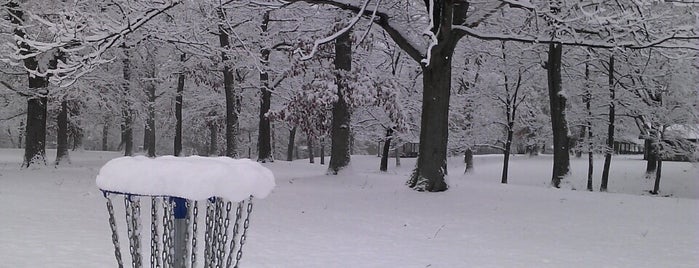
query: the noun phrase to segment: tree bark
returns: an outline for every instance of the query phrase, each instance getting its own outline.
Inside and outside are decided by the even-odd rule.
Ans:
[[[108,143],[109,125],[109,121],[108,123],[109,118],[105,118],[105,120],[103,124],[102,133],[102,137],[101,150],[103,151],[107,151],[109,150]]]
[[[320,143],[320,156],[319,154],[320,160],[320,164],[323,165],[325,164],[325,142],[323,138],[321,138]]]
[[[464,155],[465,169],[464,173],[468,173],[472,172],[474,168],[473,157],[473,152],[471,148],[465,150]]]
[[[130,65],[130,54],[128,49],[125,45],[123,46],[124,58],[122,61],[123,67],[123,93],[124,103],[122,109],[122,115],[123,119],[122,126],[122,141],[124,145],[124,156],[133,156],[133,129],[132,125],[133,123],[130,96],[129,92],[130,90],[130,78],[131,74]]]
[[[287,149],[287,161],[293,161],[293,159],[294,153],[293,155],[294,150],[295,136],[297,128],[296,125],[289,130],[289,137]]]
[[[336,75],[338,100],[333,104],[332,113],[331,144],[331,156],[328,170],[328,174],[336,175],[341,169],[349,165],[350,161],[351,138],[350,121],[351,116],[348,103],[344,100],[344,94],[348,92],[348,86],[343,73],[351,71],[352,54],[350,32],[348,31],[338,37],[335,41],[335,57],[334,61],[335,69],[341,72]]]
[[[226,156],[233,158],[238,158],[238,145],[237,138],[239,125],[238,114],[239,116],[238,95],[233,85],[234,79],[231,68],[228,62],[228,57],[225,51],[221,52],[221,56],[223,67],[224,88],[225,92],[226,108]],[[230,48],[230,43],[229,36],[223,25],[219,25],[219,31],[218,35],[221,48],[225,50]],[[225,18],[222,10],[218,10],[219,15],[219,19],[224,20]]]
[[[155,111],[156,91],[155,86],[152,82],[147,84],[147,93],[148,101],[147,110],[148,114],[147,119],[147,134],[146,139],[148,142],[148,146],[143,149],[147,149],[147,157],[156,157],[156,139],[155,116]]]
[[[658,157],[657,160],[657,169],[655,175],[655,179],[653,191],[652,190],[651,194],[655,195],[659,194],[659,189],[661,176],[662,166],[662,162],[663,162],[661,157]]]
[[[312,163],[315,163],[314,157],[315,159],[314,152],[314,147],[313,140],[310,135],[307,135],[307,143],[308,151],[309,163],[314,164]]]
[[[447,172],[447,164],[448,118],[451,81],[451,65],[454,44],[437,45],[432,48],[432,53],[429,65],[423,65],[423,88],[419,151],[416,167],[407,184],[413,189],[419,191],[438,192],[447,190],[448,186],[443,178]]]
[[[32,94],[27,101],[27,112],[25,132],[25,147],[24,158],[22,166],[27,167],[34,163],[41,163],[46,164],[45,148],[46,138],[46,128],[48,84],[47,78],[28,74],[28,86],[29,90]],[[11,1],[5,4],[10,15],[9,18],[10,22],[17,26],[14,30],[14,35],[20,39],[27,35],[22,28],[23,18],[24,13],[15,1]],[[35,56],[26,56],[33,53],[32,49],[26,42],[18,41],[17,43],[20,54],[27,57],[23,61],[24,67],[29,70],[39,71],[39,63]],[[55,65],[55,58],[52,64],[50,65]]]
[[[55,162],[56,167],[62,163],[62,162],[66,161],[70,162],[69,158],[68,141],[68,104],[66,100],[62,100],[60,106],[59,114],[57,118],[57,152]]]
[[[567,98],[562,91],[561,69],[562,51],[562,45],[553,43],[549,45],[547,68],[549,95],[549,99],[551,114],[551,118],[553,138],[553,147],[554,159],[551,183],[553,187],[559,188],[562,180],[569,174],[570,170],[568,135],[568,129],[566,115],[565,111]]]
[[[511,147],[513,136],[513,130],[514,122],[510,121],[508,124],[507,136],[506,138],[505,149],[503,153],[504,154],[504,158],[502,174],[501,181],[502,184],[507,184],[508,182],[508,176],[509,160],[511,151]]]
[[[651,177],[650,176],[656,172],[657,168],[657,160],[659,159],[656,145],[654,143],[652,138],[646,138],[644,142],[645,152],[647,162],[646,169],[646,175],[649,179]]]
[[[388,165],[389,151],[393,133],[393,129],[389,127],[386,131],[386,135],[382,153],[381,158],[380,167],[380,171],[387,171]]]
[[[174,156],[181,156],[182,152],[182,117],[183,97],[185,81],[185,71],[183,66],[178,78],[178,82],[176,91],[175,102],[175,112],[176,122],[174,142]],[[184,53],[180,55],[180,62],[184,65],[186,58],[186,54]]]
[[[260,104],[258,134],[258,157],[257,161],[262,163],[274,161],[271,148],[271,134],[270,121],[266,114],[269,112],[271,104],[271,89],[269,85],[269,74],[267,70],[270,53],[270,49],[266,46],[260,50],[261,58],[261,64],[264,69],[260,71],[259,78],[260,76]],[[269,16],[271,12],[267,11],[263,14],[261,29],[265,35],[268,30]]]
[[[395,158],[395,165],[396,167],[400,167],[401,165],[401,159],[400,155],[399,148],[397,145],[395,149],[394,148]]]
[[[600,191],[605,192],[607,191],[608,181],[612,155],[614,144],[615,116],[615,104],[614,73],[614,56],[612,55],[609,59],[608,69],[609,87],[610,95],[609,112],[609,116],[607,136],[607,147],[605,151],[605,159],[604,163],[602,176],[601,180]]]
[[[587,127],[587,144],[588,162],[587,183],[586,187],[588,191],[593,191],[593,173],[594,169],[593,160],[593,153],[594,145],[593,141],[592,116],[591,104],[592,96],[588,83],[585,88],[585,94],[583,98],[583,103],[585,104],[585,108],[587,112],[587,117],[586,126],[582,128],[584,132]],[[585,63],[585,75],[586,81],[589,81],[589,64]]]

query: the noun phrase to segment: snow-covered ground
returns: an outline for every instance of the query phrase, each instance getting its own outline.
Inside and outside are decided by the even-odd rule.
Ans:
[[[402,159],[403,166],[385,173],[378,172],[378,158],[374,156],[353,156],[351,167],[339,176],[325,176],[325,166],[308,164],[307,160],[266,164],[275,174],[277,187],[266,199],[256,200],[242,262],[244,267],[699,267],[699,169],[694,163],[664,162],[661,190],[666,197],[649,196],[645,191],[651,189],[653,181],[643,178],[644,162],[637,156],[617,156],[613,161],[608,193],[582,191],[585,187],[586,159],[572,159],[573,173],[565,189],[548,188],[551,169],[551,156],[526,157],[517,155],[511,161],[509,185],[500,185],[501,156],[476,156],[476,172],[464,176],[460,158],[451,159],[449,174],[450,191],[442,193],[419,193],[406,188],[404,183],[415,159]],[[120,154],[111,152],[72,152],[73,164],[57,168],[19,170],[22,150],[2,149],[0,153],[0,267],[115,267],[104,199],[96,187],[94,180],[100,166]],[[602,164],[596,161],[595,189],[599,187],[599,180]]]

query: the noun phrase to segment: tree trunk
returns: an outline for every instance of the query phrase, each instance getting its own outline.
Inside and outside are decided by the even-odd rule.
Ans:
[[[101,150],[103,151],[107,151],[109,150],[108,143],[109,125],[108,118],[105,118],[105,119],[102,130],[102,139]]]
[[[270,49],[266,47],[260,50],[261,56],[261,63],[264,69],[259,74],[261,87],[260,85],[260,101],[258,141],[258,157],[257,161],[262,163],[274,161],[271,148],[271,137],[270,121],[266,114],[269,112],[271,104],[271,89],[269,86],[269,74],[267,70],[270,53]],[[265,35],[268,29],[269,17],[269,10],[263,14],[261,28],[262,31]]]
[[[20,121],[22,122],[19,123],[20,125],[18,129],[18,139],[17,148],[22,148],[23,138],[23,133],[25,133],[25,127],[24,122]]]
[[[601,182],[600,191],[604,192],[607,191],[608,181],[612,155],[614,144],[615,116],[615,104],[614,73],[614,56],[612,55],[609,59],[608,70],[610,98],[609,109],[609,116],[607,138],[607,147],[605,153],[605,158],[602,177]]]
[[[511,151],[511,147],[513,136],[513,130],[514,122],[509,122],[508,124],[507,139],[506,137],[505,149],[503,153],[504,154],[504,158],[502,174],[501,181],[502,184],[507,184],[508,182],[508,176],[509,160]]]
[[[176,91],[175,102],[175,110],[176,124],[174,142],[174,156],[181,156],[182,152],[182,116],[183,98],[183,94],[185,82],[185,71],[183,66],[182,69],[178,77],[178,82]],[[186,54],[182,53],[180,57],[180,61],[184,66],[184,62],[186,59]]]
[[[588,84],[585,89],[585,94],[583,100],[585,104],[586,109],[587,113],[587,117],[586,125],[583,129],[583,133],[586,127],[587,129],[587,144],[588,162],[587,183],[587,187],[586,187],[588,191],[593,191],[593,173],[594,169],[593,162],[593,153],[594,145],[593,141],[592,116],[591,104],[592,96],[590,89]],[[585,75],[586,81],[589,81],[589,64],[585,63]]]
[[[474,168],[473,157],[473,152],[471,148],[465,150],[464,155],[465,169],[464,173],[468,173],[472,172]]]
[[[662,166],[662,159],[663,158],[659,157],[657,159],[657,169],[655,175],[655,179],[653,191],[652,190],[651,194],[655,195],[659,194],[659,189],[661,176]]]
[[[130,101],[130,96],[129,92],[130,88],[130,78],[131,72],[130,67],[129,50],[123,45],[124,59],[122,60],[123,66],[123,90],[124,104],[122,110],[123,123],[122,124],[122,141],[124,145],[124,156],[133,156],[133,142],[132,113]]]
[[[68,129],[73,141],[72,145],[72,150],[75,151],[83,148],[84,132],[80,121],[81,106],[82,104],[78,101],[69,101],[68,106]]]
[[[25,151],[23,163],[22,167],[28,167],[34,163],[41,163],[46,164],[45,150],[46,136],[46,128],[48,84],[47,78],[35,76],[29,73],[28,78],[28,86],[30,91],[33,95],[28,98],[27,103],[27,115],[25,131]],[[16,25],[14,32],[15,36],[20,40],[26,36],[22,26],[24,13],[16,2],[11,1],[5,4],[9,13],[9,19],[12,24]],[[24,67],[29,70],[39,71],[39,63],[35,56],[27,56],[35,52],[27,43],[21,41],[17,41],[18,49],[20,50],[20,54],[27,57],[23,61]],[[54,60],[50,65],[56,64]]]
[[[351,116],[348,103],[346,103],[343,95],[349,92],[347,83],[343,74],[338,74],[336,77],[338,100],[333,104],[332,113],[331,144],[331,157],[328,170],[328,174],[336,175],[341,169],[349,165],[350,161],[351,138],[350,121]],[[351,66],[352,56],[350,32],[348,31],[338,37],[335,41],[335,57],[334,61],[335,69],[347,72],[351,71]]]
[[[230,66],[226,52],[220,52],[223,65],[223,72],[226,107],[226,156],[234,158],[238,158],[238,147],[237,138],[239,122],[238,119],[239,110],[238,103],[238,95],[234,88],[234,78]],[[221,48],[225,50],[230,48],[230,43],[229,36],[222,23],[219,27],[219,32],[218,34]],[[223,11],[219,9],[218,11],[220,20],[226,19],[224,18]]]
[[[553,138],[553,147],[554,159],[551,183],[553,187],[559,188],[562,180],[569,174],[570,170],[568,135],[568,129],[566,115],[565,111],[567,98],[562,91],[561,68],[562,44],[550,44],[548,54],[547,73],[548,77],[549,99],[551,114],[551,118]]]
[[[647,162],[646,169],[646,175],[649,179],[651,177],[650,176],[656,172],[657,168],[657,160],[659,159],[656,145],[654,143],[652,138],[648,138],[644,140],[645,153]]]
[[[70,162],[69,158],[68,141],[68,104],[66,100],[62,100],[61,103],[59,113],[57,119],[57,152],[55,162],[56,166],[60,165],[64,160]]]
[[[576,143],[575,157],[578,158],[582,158],[582,155],[583,151],[581,147],[583,146],[577,144],[584,142],[586,135],[586,128],[587,127],[583,126],[580,128],[579,137]]]
[[[147,91],[148,101],[147,110],[148,114],[147,119],[147,135],[146,139],[148,142],[147,147],[143,148],[147,150],[147,157],[156,157],[156,139],[155,116],[155,112],[156,90],[155,86],[152,82],[147,84]]]
[[[324,138],[321,138],[320,143],[320,156],[319,154],[320,160],[320,164],[322,165],[326,164],[325,163],[325,144]]]
[[[383,152],[381,156],[380,169],[380,171],[387,171],[388,165],[389,151],[393,133],[393,129],[389,127],[386,131],[386,137],[383,148]]]
[[[314,155],[314,147],[313,140],[310,135],[307,135],[307,141],[308,151],[309,163],[313,164],[314,162],[315,164]]]
[[[295,139],[296,130],[297,130],[296,126],[295,126],[291,128],[289,132],[289,139],[287,149],[287,161],[293,161],[293,155]]]
[[[451,66],[453,47],[443,47],[450,45],[434,46],[429,64],[423,67],[423,88],[419,151],[416,166],[407,184],[411,188],[418,191],[438,192],[447,190],[448,186],[443,178],[447,172],[447,164],[448,118],[451,81]]]

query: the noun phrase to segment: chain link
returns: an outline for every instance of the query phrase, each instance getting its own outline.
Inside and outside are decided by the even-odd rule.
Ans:
[[[117,229],[112,201],[108,193],[103,194],[107,200],[106,202],[107,208],[109,215],[109,220],[110,228],[112,233],[111,238],[112,236],[112,242],[114,246],[114,252],[116,260],[117,260],[118,268],[122,268],[124,267],[120,248],[118,236]]]
[[[158,228],[157,205],[158,198],[154,197],[151,197],[151,250],[150,263],[151,267],[161,268],[159,248],[159,244],[158,237],[159,239]]]
[[[194,201],[193,203],[192,210],[192,237],[191,258],[191,268],[194,268],[196,263],[197,253],[196,255],[197,247],[196,249],[197,243],[197,233],[198,211],[198,201]]]
[[[214,205],[215,199],[209,198],[207,201],[206,226],[204,241],[205,248],[205,252],[204,267],[208,268],[212,267],[213,255],[212,249],[214,221],[214,216],[215,210]]]
[[[246,241],[247,231],[249,227],[249,219],[252,212],[253,207],[252,202],[252,196],[250,196],[247,203],[247,211],[243,226],[243,231],[241,235],[240,242],[240,243],[237,254],[236,255],[236,263],[234,267],[237,268],[239,264],[242,257],[242,248]]]
[[[236,240],[235,240],[237,236],[239,228],[239,224],[241,217],[242,210],[244,202],[245,201],[239,201],[236,210],[236,215],[232,232],[232,240],[230,244],[230,247],[228,255],[226,267],[228,268],[232,266],[233,264],[233,257],[236,251],[235,251],[237,244]]]

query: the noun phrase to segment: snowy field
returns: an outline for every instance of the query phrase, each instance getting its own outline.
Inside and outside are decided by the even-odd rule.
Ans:
[[[266,164],[275,174],[277,187],[270,196],[255,203],[248,242],[244,250],[242,267],[699,267],[699,169],[694,163],[664,162],[660,197],[647,195],[654,181],[643,178],[645,163],[636,156],[615,156],[610,176],[609,193],[583,191],[586,181],[586,159],[572,159],[573,174],[564,190],[549,188],[551,156],[516,156],[511,161],[509,185],[500,185],[501,156],[476,156],[476,172],[464,176],[460,158],[450,159],[450,190],[443,193],[418,193],[403,186],[415,159],[402,159],[403,166],[395,170],[392,159],[389,173],[378,173],[378,158],[374,156],[354,156],[352,166],[340,176],[324,176],[325,167],[304,160]],[[120,154],[111,152],[72,152],[72,164],[58,168],[19,170],[22,150],[2,149],[0,153],[0,267],[115,267],[104,199],[96,187],[94,179],[101,165]],[[595,189],[599,187],[602,162],[595,162]],[[50,159],[56,153],[49,150]]]

